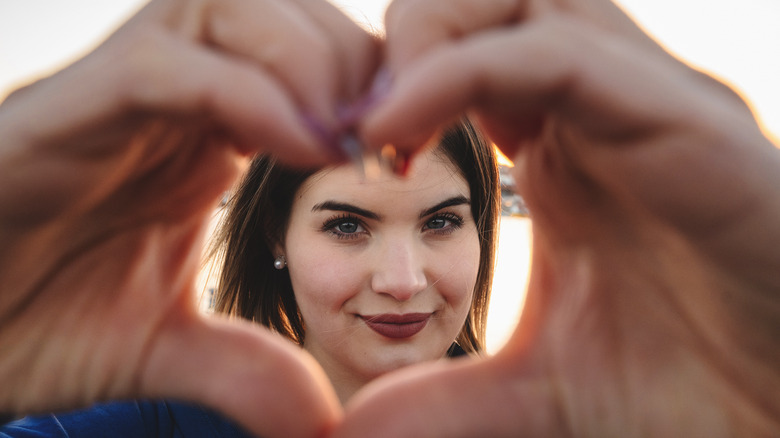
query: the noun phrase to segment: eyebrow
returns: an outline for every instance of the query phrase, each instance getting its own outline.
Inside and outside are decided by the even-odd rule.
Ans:
[[[312,211],[326,211],[324,210],[349,212],[355,214],[374,220],[380,220],[381,216],[371,211],[346,203],[334,201],[326,201],[312,206]]]
[[[470,200],[463,196],[456,196],[445,200],[439,203],[434,206],[423,211],[419,216],[420,220],[421,219],[444,208],[460,205],[466,204],[470,204]]]
[[[315,205],[311,208],[313,212],[320,211],[339,211],[352,213],[373,220],[381,220],[382,216],[374,212],[356,206],[348,203],[329,200]],[[470,204],[470,200],[463,196],[454,196],[443,201],[427,209],[420,213],[419,218],[421,219],[442,209],[454,206],[466,204]]]

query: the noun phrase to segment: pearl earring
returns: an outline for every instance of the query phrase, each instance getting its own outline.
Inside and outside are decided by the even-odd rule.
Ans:
[[[285,258],[284,255],[280,255],[275,258],[275,259],[273,264],[275,269],[280,270],[284,269],[287,263]]]

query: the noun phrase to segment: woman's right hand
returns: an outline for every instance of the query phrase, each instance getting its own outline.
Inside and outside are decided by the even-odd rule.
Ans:
[[[360,95],[374,73],[378,42],[325,1],[227,0],[154,0],[96,50],[63,71],[12,94],[0,107],[0,352],[0,411],[21,414],[84,406],[101,399],[135,397],[170,397],[202,402],[230,414],[250,430],[264,436],[313,436],[337,421],[341,409],[325,376],[310,358],[270,333],[242,323],[200,316],[193,297],[204,232],[214,206],[239,173],[242,156],[268,150],[289,164],[314,167],[335,159],[309,128],[314,119],[320,132],[336,125],[336,107]]]
[[[368,436],[378,437],[567,436],[775,436],[780,428],[780,270],[780,196],[780,152],[762,134],[747,106],[730,89],[669,55],[608,0],[395,0],[387,12],[387,66],[395,78],[392,88],[362,124],[363,134],[374,145],[393,144],[404,152],[418,148],[443,124],[465,111],[476,115],[493,140],[515,164],[514,175],[532,216],[534,240],[530,281],[521,321],[505,348],[487,360],[421,366],[377,379],[351,400],[339,438]]]

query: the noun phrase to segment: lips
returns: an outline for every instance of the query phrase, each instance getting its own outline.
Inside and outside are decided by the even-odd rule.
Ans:
[[[402,339],[411,337],[420,332],[427,324],[432,313],[408,313],[406,314],[393,314],[363,315],[359,316],[363,319],[367,326],[377,333],[385,337],[393,339]]]

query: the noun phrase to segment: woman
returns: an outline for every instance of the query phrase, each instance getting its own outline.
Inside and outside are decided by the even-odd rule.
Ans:
[[[315,173],[279,167],[268,155],[256,159],[232,200],[217,242],[224,259],[217,299],[217,311],[259,322],[280,333],[310,352],[326,370],[342,402],[372,378],[401,366],[461,352],[478,354],[484,351],[486,314],[492,279],[500,201],[496,158],[493,148],[480,137],[469,122],[464,121],[445,131],[438,147],[415,158],[405,179],[386,174],[378,181],[364,181],[353,165],[326,169]]]
[[[500,204],[498,172],[494,148],[482,139],[470,123],[464,120],[443,133],[439,146],[419,154],[411,162],[407,176],[384,175],[377,181],[365,181],[354,165],[341,165],[317,171],[289,170],[265,154],[257,157],[231,200],[225,222],[215,238],[215,253],[220,251],[224,262],[217,302],[217,311],[262,323],[300,345],[320,362],[343,403],[367,382],[384,373],[419,362],[483,351],[487,308],[492,278]],[[18,437],[45,436],[179,436],[184,437],[245,436],[243,431],[218,415],[197,406],[167,401],[113,402],[74,413],[27,418],[0,429],[0,436]]]
[[[778,436],[780,412],[780,293],[780,226],[780,152],[763,134],[747,105],[724,86],[665,53],[611,1],[396,0],[386,14],[387,44],[380,48],[363,31],[339,14],[326,14],[327,1],[222,0],[186,1],[155,0],[102,47],[72,66],[9,97],[0,107],[0,352],[0,411],[14,415],[75,407],[110,398],[165,397],[198,401],[221,410],[260,436],[309,437],[336,430],[333,438],[432,436]],[[381,62],[396,80],[360,124],[361,139],[372,147],[390,143],[404,152],[415,152],[423,138],[459,113],[475,113],[500,149],[514,161],[519,190],[534,215],[533,264],[522,319],[503,351],[485,361],[460,361],[390,377],[352,398],[345,415],[324,374],[300,348],[243,320],[215,321],[194,311],[191,296],[201,233],[217,198],[233,183],[237,155],[264,151],[301,166],[326,163],[332,157],[300,120],[315,117],[332,127],[334,109],[363,95]]]

